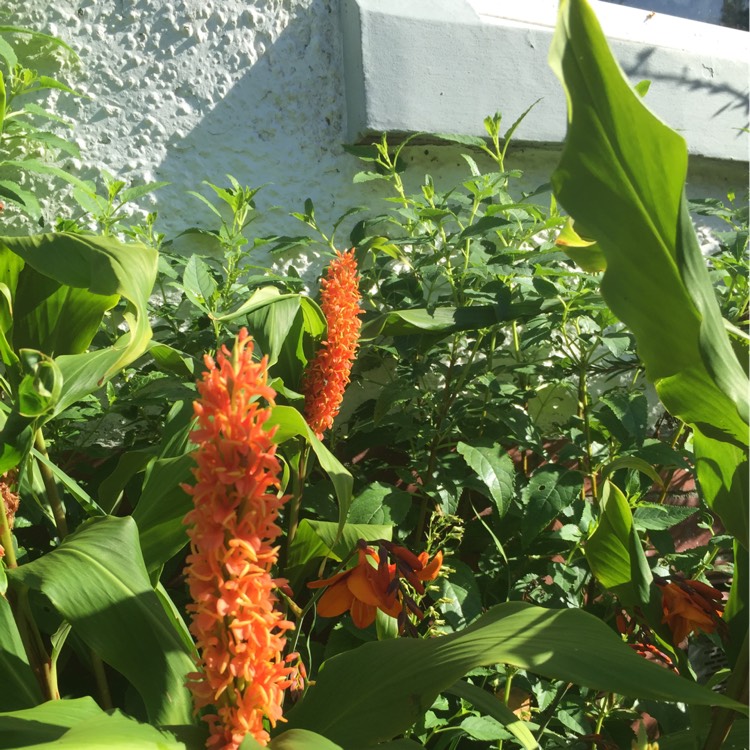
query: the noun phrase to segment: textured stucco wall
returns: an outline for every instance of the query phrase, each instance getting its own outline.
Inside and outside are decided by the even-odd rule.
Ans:
[[[59,35],[80,53],[82,69],[71,78],[74,86],[91,98],[66,106],[78,121],[74,138],[82,150],[81,177],[94,177],[100,167],[129,182],[166,180],[173,184],[144,200],[144,207],[159,209],[160,229],[171,236],[192,224],[207,224],[209,211],[184,191],[200,189],[201,179],[221,183],[226,172],[248,185],[269,184],[257,197],[263,217],[255,232],[299,233],[302,227],[271,206],[300,211],[305,197],[313,197],[318,217],[324,227],[351,205],[373,205],[384,190],[380,182],[352,185],[352,176],[361,169],[361,162],[343,151],[346,129],[338,0],[72,0],[27,0],[15,3],[4,0],[0,22],[18,24]],[[446,186],[468,173],[455,148],[425,147],[412,151],[408,158],[415,163],[406,176],[415,187],[427,170]],[[512,166],[525,169],[525,188],[546,182],[556,159],[551,152],[519,151]],[[722,194],[736,185],[722,172],[705,165],[694,176],[692,194]],[[504,100],[519,92],[499,92],[496,109],[504,109]],[[546,66],[546,51],[540,51],[538,64]]]

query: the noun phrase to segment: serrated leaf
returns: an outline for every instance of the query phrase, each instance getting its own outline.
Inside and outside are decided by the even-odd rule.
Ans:
[[[502,518],[508,510],[514,493],[515,475],[515,468],[512,460],[506,451],[499,445],[473,447],[460,441],[457,445],[457,451],[488,489],[498,511],[499,517]]]

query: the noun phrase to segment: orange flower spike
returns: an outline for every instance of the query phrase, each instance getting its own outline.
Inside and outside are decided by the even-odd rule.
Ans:
[[[191,616],[190,628],[201,656],[196,672],[188,676],[196,711],[213,704],[215,711],[202,716],[210,728],[207,747],[218,750],[236,750],[248,733],[264,746],[270,739],[263,720],[274,726],[281,719],[284,690],[294,681],[297,669],[284,660],[285,632],[293,627],[274,607],[276,600],[273,590],[283,583],[270,577],[278,555],[274,542],[281,532],[275,522],[286,497],[278,497],[280,469],[272,432],[263,428],[271,413],[260,399],[272,406],[275,393],[267,384],[267,361],[253,362],[253,343],[243,328],[231,353],[224,347],[215,359],[205,357],[207,369],[198,385],[200,400],[195,403],[197,425],[190,438],[196,445],[196,486],[184,488],[193,497],[194,507],[185,518],[190,539],[190,551],[185,572],[193,604],[187,606]]]
[[[303,390],[305,397],[304,413],[307,422],[319,438],[331,427],[340,408],[345,390],[348,384],[357,348],[361,323],[358,316],[362,311],[360,307],[359,280],[354,249],[338,253],[336,258],[331,262],[321,283],[321,307],[327,322],[327,340],[322,343],[314,359],[309,363],[303,379]]]

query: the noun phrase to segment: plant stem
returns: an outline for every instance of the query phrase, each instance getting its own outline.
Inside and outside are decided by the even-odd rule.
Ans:
[[[301,450],[297,470],[292,473],[292,483],[293,487],[292,494],[289,505],[289,523],[287,531],[287,538],[286,557],[288,562],[290,550],[299,525],[299,515],[302,495],[306,478],[308,452],[310,447],[306,445]]]
[[[1,498],[0,501],[0,544],[4,548],[5,554],[4,561],[6,568],[13,568],[17,567],[13,537],[8,520],[7,513],[4,502]]]
[[[51,659],[47,653],[40,633],[32,615],[28,595],[28,588],[22,585],[17,590],[17,597],[11,603],[21,639],[32,669],[36,677],[45,700],[55,700],[60,698],[56,688],[56,679],[52,678]]]
[[[113,709],[113,705],[110,691],[103,662],[97,653],[92,650],[90,651],[92,666],[99,693],[100,701],[100,707],[106,711]]]
[[[748,633],[746,632],[742,647],[734,668],[727,682],[726,695],[745,705],[748,701]],[[738,713],[732,709],[720,708],[715,714],[704,745],[702,750],[719,750],[723,745]]]
[[[64,505],[58,493],[54,476],[48,466],[41,461],[36,461],[44,484],[47,497],[55,522],[58,534],[61,540],[68,534],[68,527],[66,518]],[[48,459],[45,441],[41,428],[36,431],[34,447],[44,458]]]
[[[582,363],[581,369],[579,371],[579,386],[578,390],[579,408],[579,415],[584,424],[584,434],[586,446],[586,467],[591,483],[591,491],[594,502],[598,502],[598,489],[596,473],[593,469],[593,462],[588,389],[587,380],[587,373],[585,367],[586,363]],[[585,491],[583,491],[585,501]]]

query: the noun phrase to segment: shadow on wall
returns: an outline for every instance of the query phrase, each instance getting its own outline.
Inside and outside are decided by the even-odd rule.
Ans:
[[[167,138],[165,156],[155,171],[155,178],[171,181],[177,189],[207,190],[198,184],[204,179],[224,186],[227,172],[250,186],[266,185],[257,198],[260,209],[279,204],[284,211],[301,211],[306,197],[313,197],[323,219],[337,215],[336,197],[346,193],[358,164],[342,150],[345,137],[343,85],[337,9],[329,0],[314,0],[306,8],[298,10],[281,33],[272,42],[264,30],[256,34],[253,47],[258,59],[248,58],[246,67],[237,80],[229,84],[216,81],[211,92],[211,81],[183,80],[174,90],[178,109],[196,108],[201,116],[188,131],[179,130]],[[280,223],[286,223],[285,231],[299,233],[301,225],[276,213],[273,230],[281,232]],[[187,197],[186,218],[197,216],[202,209],[197,200]],[[222,33],[218,33],[215,46],[200,53],[215,56],[222,56]],[[242,70],[242,61],[229,59],[229,64]],[[345,165],[352,165],[344,175]]]

